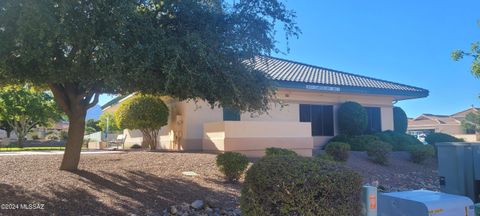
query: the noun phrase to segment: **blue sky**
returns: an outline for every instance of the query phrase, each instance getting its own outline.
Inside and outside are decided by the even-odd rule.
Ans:
[[[472,42],[480,40],[480,29],[476,23],[480,18],[480,1],[457,1],[431,0],[417,1],[409,0],[397,1],[371,0],[367,1],[349,0],[289,0],[286,5],[297,12],[297,22],[302,31],[299,39],[289,40],[291,51],[287,55],[275,54],[275,56],[320,66],[426,88],[431,92],[428,98],[403,101],[396,103],[404,109],[409,117],[414,117],[422,113],[451,114],[467,108],[472,105],[480,106],[480,80],[473,77],[470,73],[471,58],[456,62],[451,59],[450,54],[454,49],[468,49]],[[283,35],[277,35],[278,45],[285,50],[285,43]],[[107,102],[111,97],[102,96],[100,104]]]

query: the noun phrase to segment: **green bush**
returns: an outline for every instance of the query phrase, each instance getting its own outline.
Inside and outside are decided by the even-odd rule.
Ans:
[[[408,151],[411,146],[422,145],[423,145],[423,143],[413,136],[392,131],[388,130],[389,131],[385,131],[375,134],[381,141],[386,142],[392,145],[393,151]]]
[[[384,165],[388,164],[388,158],[389,154],[392,150],[392,146],[389,144],[385,142],[379,141],[374,141],[376,142],[369,143],[367,147],[367,154],[370,159],[374,162],[378,164]]]
[[[362,184],[362,177],[339,163],[330,162],[325,160],[316,160],[311,158],[299,157],[280,156],[278,157],[264,157],[252,166],[247,172],[245,179],[244,186],[241,193],[241,199],[240,204],[243,215],[249,216],[304,215],[316,215],[320,216],[341,215],[359,215],[361,209],[360,196]]]
[[[238,180],[244,172],[248,166],[249,160],[248,162],[248,158],[244,155],[236,152],[224,152],[226,153],[219,154],[216,159],[216,164],[220,171],[224,174],[227,181],[232,182],[238,181]]]
[[[406,114],[402,108],[398,107],[394,107],[393,109],[394,127],[394,131],[401,134],[405,134],[407,130],[408,124],[408,119]]]
[[[339,107],[338,112],[338,125],[340,134],[352,136],[357,135],[361,135],[366,129],[368,122],[368,118],[366,110],[358,103],[354,102],[345,102]]]
[[[433,157],[435,154],[435,150],[433,146],[431,145],[419,145],[411,148],[410,151],[411,160],[415,163],[422,163],[427,159]]]
[[[371,143],[378,141],[379,141],[379,138],[373,135],[359,135],[361,136],[356,136],[349,139],[348,143],[350,146],[352,151],[366,151],[367,149],[368,144]]]
[[[338,135],[334,137],[329,140],[329,142],[340,142],[349,143],[351,137],[346,135]]]
[[[436,143],[445,142],[462,142],[465,140],[457,138],[448,134],[442,133],[432,133],[428,135],[427,136],[425,139],[426,142],[431,145],[435,145]]]
[[[336,162],[336,160],[330,155],[326,153],[323,153],[318,155],[314,158],[320,160],[324,160]]]
[[[296,156],[298,155],[295,151],[287,149],[282,148],[270,147],[271,148],[266,148],[265,153],[266,156]]]
[[[347,161],[349,156],[350,146],[349,144],[340,142],[330,142],[332,143],[328,143],[325,150],[328,155],[332,156],[335,161]]]

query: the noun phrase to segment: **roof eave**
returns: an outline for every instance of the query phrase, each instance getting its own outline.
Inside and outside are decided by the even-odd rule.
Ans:
[[[284,81],[274,81],[277,87],[297,89],[325,92],[336,93],[350,93],[363,94],[382,95],[386,95],[393,96],[396,101],[403,100],[421,98],[427,97],[429,94],[429,90],[420,89],[417,91],[392,90],[388,89],[371,88],[350,86],[344,86],[326,85],[311,83],[296,82]]]

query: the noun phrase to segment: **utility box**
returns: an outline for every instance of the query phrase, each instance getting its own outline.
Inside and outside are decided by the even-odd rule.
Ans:
[[[438,166],[440,186],[440,191],[447,193],[467,196],[475,202],[480,202],[480,143],[453,142],[449,143],[439,143],[436,145],[438,150]]]
[[[433,215],[438,216],[458,216],[462,215],[469,216],[474,216],[474,204],[468,197],[424,190],[413,190],[415,191],[410,191],[386,193],[379,193],[378,198],[378,215],[385,216],[429,216]]]

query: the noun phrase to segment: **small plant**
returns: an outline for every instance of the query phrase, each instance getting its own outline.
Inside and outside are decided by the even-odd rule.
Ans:
[[[238,181],[248,166],[249,160],[248,162],[248,158],[244,155],[236,152],[224,152],[226,153],[219,154],[216,159],[216,165],[225,176],[226,180],[230,182],[234,182]]]
[[[287,149],[282,148],[270,147],[271,148],[266,148],[265,152],[265,156],[269,157],[270,156],[298,156],[298,155],[295,151]]]
[[[359,136],[351,137],[348,143],[350,146],[352,151],[366,151],[369,144],[380,140],[379,138],[373,135],[361,135]]]
[[[375,134],[381,141],[386,142],[392,145],[393,151],[407,151],[413,146],[419,145],[423,145],[423,143],[413,136],[404,133],[400,133],[389,130],[381,132]]]
[[[349,156],[350,146],[349,144],[340,142],[330,142],[332,143],[328,143],[325,150],[328,155],[332,156],[335,161],[347,161]]]
[[[417,163],[422,163],[427,159],[433,157],[435,154],[435,150],[433,146],[431,145],[420,145],[416,146],[412,146],[412,147],[410,150],[410,154],[412,162]]]
[[[385,142],[380,141],[376,141],[369,144],[368,143],[367,150],[367,154],[370,159],[374,162],[378,164],[384,165],[388,164],[388,158],[389,154],[392,150],[392,146],[389,144]]]
[[[280,156],[276,157],[264,157],[254,164],[247,172],[243,188],[241,192],[241,198],[240,203],[242,214],[246,216],[269,215],[316,215],[320,216],[339,215],[357,215],[361,210],[360,195],[362,184],[362,177],[358,174],[339,163],[303,157]]]
[[[326,153],[322,153],[322,154],[317,155],[315,158],[319,160],[323,160],[335,162],[337,161],[330,155]]]

